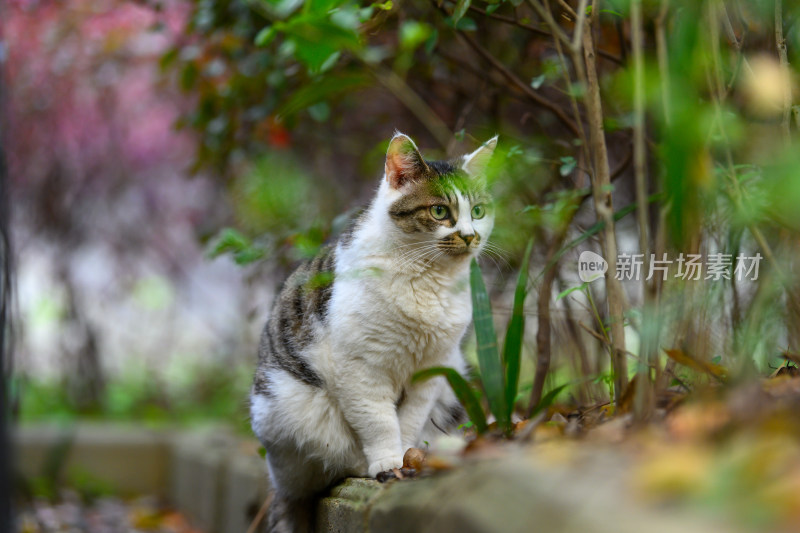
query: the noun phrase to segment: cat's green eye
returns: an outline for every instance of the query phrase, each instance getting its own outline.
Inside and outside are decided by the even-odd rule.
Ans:
[[[439,220],[443,220],[448,217],[448,207],[440,205],[435,205],[430,207],[430,212],[434,219]]]
[[[480,219],[484,217],[485,215],[485,207],[482,205],[475,205],[472,209],[471,213],[473,219]]]

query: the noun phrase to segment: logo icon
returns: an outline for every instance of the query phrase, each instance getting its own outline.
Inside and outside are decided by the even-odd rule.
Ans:
[[[582,282],[591,282],[602,277],[608,271],[608,263],[603,257],[596,253],[591,251],[585,251],[580,254],[578,262],[578,275]]]

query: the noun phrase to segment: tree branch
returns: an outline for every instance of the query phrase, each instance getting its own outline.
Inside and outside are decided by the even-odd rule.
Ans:
[[[553,112],[562,123],[569,128],[572,133],[579,137],[579,129],[575,122],[567,116],[561,107],[540,95],[519,78],[471,37],[463,32],[458,31],[458,35],[487,62],[510,82],[524,93],[529,99]]]

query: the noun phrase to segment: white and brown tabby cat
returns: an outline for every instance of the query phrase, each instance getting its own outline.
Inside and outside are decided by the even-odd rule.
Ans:
[[[390,142],[385,163],[385,174],[369,208],[336,243],[322,250],[314,259],[298,268],[286,281],[262,335],[251,398],[252,429],[266,449],[271,481],[276,492],[270,511],[269,531],[284,532],[311,530],[310,497],[345,476],[374,476],[401,466],[404,451],[462,423],[463,411],[443,377],[411,384],[415,371],[434,366],[448,366],[463,372],[466,368],[459,346],[471,319],[471,299],[468,280],[470,260],[480,253],[493,227],[493,210],[483,177],[497,140],[496,136],[472,153],[450,162],[424,160],[411,138],[397,132]]]

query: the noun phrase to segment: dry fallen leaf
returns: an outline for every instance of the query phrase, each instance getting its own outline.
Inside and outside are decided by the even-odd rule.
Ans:
[[[710,362],[699,360],[689,355],[682,350],[677,349],[667,349],[665,351],[668,356],[675,361],[680,364],[693,369],[710,375],[724,382],[727,375],[727,369],[719,365]]]
[[[403,468],[411,468],[419,472],[421,472],[426,460],[426,455],[424,451],[418,448],[409,448],[405,453],[403,459]]]

